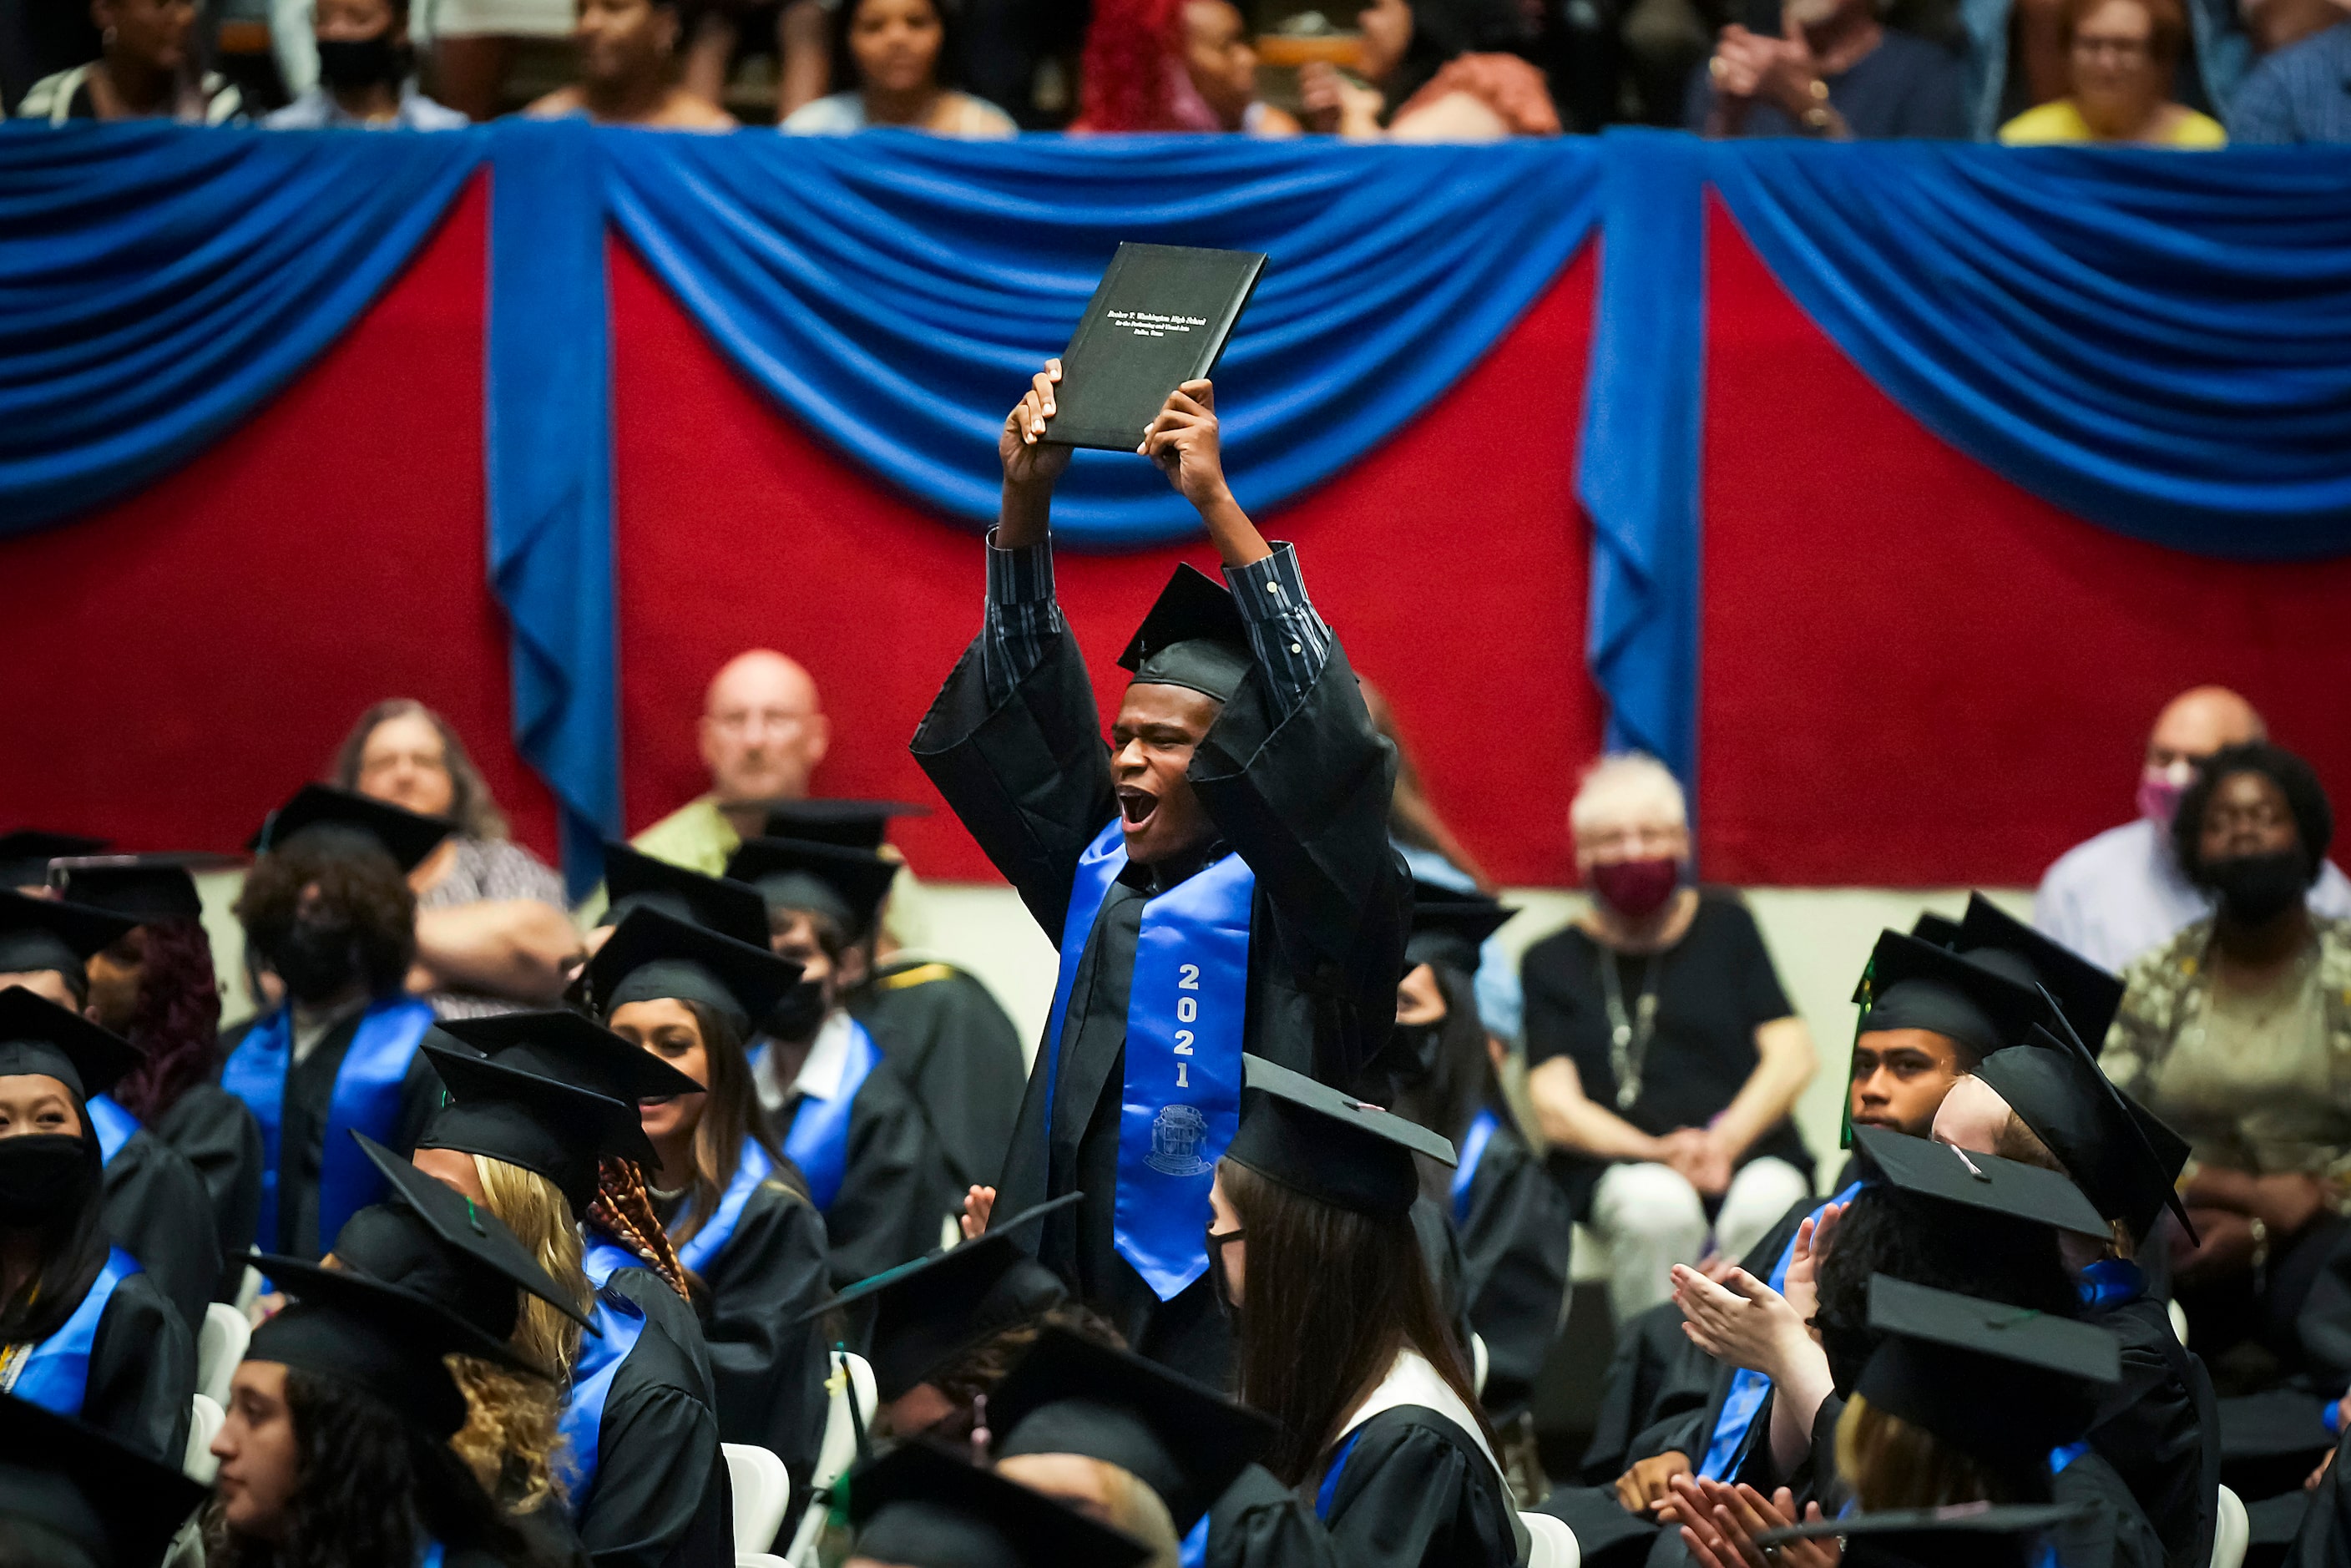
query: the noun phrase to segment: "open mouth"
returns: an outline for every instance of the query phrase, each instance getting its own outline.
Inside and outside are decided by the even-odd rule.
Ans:
[[[642,1098],[638,1102],[641,1111],[653,1110],[667,1107],[674,1104],[679,1097],[674,1095]]]
[[[1159,802],[1156,795],[1131,786],[1119,787],[1116,793],[1125,826],[1131,829],[1142,827],[1155,812]]]

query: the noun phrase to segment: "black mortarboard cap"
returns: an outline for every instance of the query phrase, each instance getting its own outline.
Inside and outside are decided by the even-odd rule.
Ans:
[[[132,1044],[68,1009],[57,1006],[22,986],[0,987],[0,1076],[37,1074],[58,1079],[84,1101],[109,1089],[140,1062],[140,1054]]]
[[[1869,1326],[1885,1336],[1855,1383],[1855,1392],[1872,1406],[2004,1472],[2036,1471],[2053,1449],[2081,1436],[2090,1423],[2096,1401],[2090,1385],[2111,1385],[2120,1377],[2119,1343],[2113,1333],[2095,1325],[1876,1274],[1869,1281]]]
[[[753,946],[647,907],[630,913],[590,961],[584,974],[594,1009],[607,1019],[615,1009],[630,1002],[660,998],[691,999],[713,1007],[747,1035],[754,1019],[763,1019],[800,979],[801,967],[774,956],[764,945]]]
[[[200,919],[204,911],[193,872],[236,864],[231,857],[209,855],[125,855],[70,857],[51,864],[48,881],[66,900],[143,923],[169,920]]]
[[[292,1302],[254,1330],[246,1359],[283,1364],[372,1395],[426,1436],[444,1439],[461,1429],[466,1421],[466,1401],[442,1358],[452,1354],[476,1357],[530,1375],[546,1376],[503,1341],[486,1333],[444,1303],[354,1270],[329,1269],[289,1257],[255,1253],[246,1260]]]
[[[643,1134],[637,1104],[601,1095],[548,1076],[499,1064],[427,1037],[422,1045],[448,1096],[418,1139],[418,1147],[444,1148],[497,1159],[542,1175],[562,1191],[577,1215],[584,1215],[596,1195],[600,1160],[607,1155],[653,1165],[656,1158]]]
[[[349,790],[315,783],[306,785],[269,816],[248,847],[259,854],[277,851],[297,836],[311,832],[352,836],[371,842],[389,852],[403,874],[415,869],[455,827],[449,820],[423,815]]]
[[[1421,1154],[1448,1167],[1458,1164],[1452,1143],[1405,1117],[1256,1056],[1245,1055],[1245,1112],[1226,1156],[1280,1184],[1334,1206],[1359,1212],[1400,1215],[1408,1211],[1420,1188],[1413,1155]]]
[[[888,823],[893,818],[929,816],[932,809],[914,803],[874,800],[798,799],[767,801],[762,836],[831,844],[842,847],[878,851],[885,841]]]
[[[0,1394],[0,1535],[7,1521],[35,1522],[84,1549],[94,1562],[115,1568],[143,1568],[161,1561],[172,1537],[209,1497],[209,1490],[186,1477],[176,1465],[167,1465],[88,1426],[10,1395]]]
[[[2082,1043],[2035,1025],[2023,1046],[1995,1053],[1979,1064],[1974,1074],[1995,1091],[2062,1163],[2084,1193],[2106,1218],[2123,1222],[2137,1240],[2145,1241],[2156,1218],[2168,1205],[2192,1237],[2195,1232],[2174,1185],[2189,1155],[2189,1143],[2110,1082]]]
[[[851,942],[860,939],[869,929],[898,869],[898,863],[874,851],[775,838],[762,838],[745,841],[726,862],[726,876],[757,889],[766,910],[786,909],[816,912],[832,919]]]
[[[139,922],[99,909],[53,898],[24,894],[8,888],[0,888],[0,973],[22,973],[52,970],[80,974],[89,959],[134,930]]]
[[[637,908],[647,907],[756,946],[767,946],[769,934],[766,908],[755,893],[733,881],[709,876],[643,853],[622,843],[607,841],[603,847],[603,863],[609,904],[601,925],[617,925]]]
[[[1855,1128],[1855,1147],[1891,1184],[1903,1190],[2003,1215],[2024,1224],[2046,1226],[2103,1239],[2111,1236],[2106,1221],[2076,1185],[2060,1173],[1995,1155],[1959,1150],[1954,1146],[1873,1126]]]
[[[2022,1040],[2029,1028],[2046,1015],[2046,1006],[2029,982],[2003,974],[1917,937],[1886,929],[1881,935],[1853,1000],[1865,1007],[1860,1032],[1916,1028],[1954,1040],[1976,1060]]]
[[[1520,911],[1479,893],[1460,891],[1416,879],[1411,925],[1405,959],[1407,970],[1422,963],[1440,964],[1467,975],[1478,970],[1481,945]]]
[[[105,848],[108,841],[89,836],[22,828],[0,835],[0,888],[39,887],[47,884],[49,863],[56,859],[94,854]]]
[[[2004,953],[2023,960],[2032,980],[2045,988],[2064,1017],[2095,1056],[2102,1048],[2125,994],[2122,978],[2005,912],[1980,893],[1972,893],[1956,943],[1959,952],[1980,961],[1990,953]]]
[[[350,1134],[390,1184],[392,1197],[361,1211],[349,1220],[330,1249],[341,1262],[440,1301],[495,1338],[510,1339],[519,1314],[517,1290],[543,1300],[601,1337],[590,1320],[498,1217],[353,1128]]]
[[[868,1352],[879,1396],[884,1403],[895,1401],[973,1345],[1063,1302],[1068,1295],[1058,1276],[1036,1262],[1016,1239],[1018,1230],[1074,1203],[1083,1195],[1072,1191],[995,1223],[980,1236],[847,1286],[831,1303],[803,1314],[803,1320],[872,1299],[874,1308]]]
[[[1229,590],[1189,565],[1179,564],[1117,663],[1132,673],[1134,684],[1165,684],[1193,689],[1222,702],[1229,699],[1252,664],[1252,657],[1244,622]]]
[[[2025,1568],[2032,1554],[2027,1543],[2084,1515],[2093,1506],[2085,1500],[2064,1503],[1996,1506],[1985,1503],[1965,1503],[1938,1508],[1876,1511],[1819,1521],[1758,1533],[1755,1543],[1768,1549],[1788,1541],[1844,1537],[1843,1568]]]
[[[857,1531],[853,1555],[905,1568],[1127,1568],[1150,1560],[1150,1548],[1051,1499],[982,1469],[940,1448],[918,1440],[858,1467],[846,1479],[849,1516]]]
[[[536,1073],[628,1104],[703,1092],[705,1087],[653,1053],[581,1014],[563,1009],[511,1012],[472,1019],[444,1020],[435,1026],[439,1032],[464,1044],[502,1067]]]
[[[1940,947],[1950,948],[1957,944],[1961,927],[1959,922],[1930,911],[1922,911],[1915,919],[1909,933],[1911,936]]]
[[[1077,1454],[1112,1464],[1134,1475],[1162,1499],[1179,1537],[1186,1533],[1246,1467],[1268,1450],[1280,1430],[1277,1422],[1158,1364],[1056,1326],[1048,1326],[1027,1354],[988,1396],[987,1420],[999,1436],[994,1455],[998,1460],[1021,1455]]]

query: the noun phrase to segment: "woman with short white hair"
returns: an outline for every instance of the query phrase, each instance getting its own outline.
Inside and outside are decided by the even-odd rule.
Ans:
[[[1740,1259],[1812,1187],[1812,1161],[1788,1113],[1816,1065],[1808,1031],[1789,1003],[1751,916],[1733,894],[1697,888],[1687,878],[1690,841],[1683,791],[1668,770],[1650,756],[1625,752],[1604,757],[1586,772],[1569,812],[1579,875],[1593,895],[1589,910],[1568,927],[1530,948],[1522,964],[1529,1091],[1576,1214],[1609,1245],[1612,1306],[1620,1323],[1670,1298],[1670,1268],[1698,1262],[1709,1252]]]

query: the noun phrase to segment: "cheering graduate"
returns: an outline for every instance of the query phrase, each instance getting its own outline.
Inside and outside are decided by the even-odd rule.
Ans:
[[[1152,1549],[1094,1519],[935,1447],[913,1442],[852,1470],[849,1479],[850,1517],[857,1531],[849,1568],[1133,1568],[1154,1560]]]
[[[104,1215],[108,1236],[133,1257],[193,1331],[222,1280],[223,1261],[208,1194],[194,1168],[120,1103],[96,1085],[84,1109],[103,1165]],[[85,961],[126,937],[133,926],[128,918],[60,901],[0,891],[0,987],[18,986],[78,1015],[89,1011],[92,998]],[[146,1066],[134,1052],[130,1071],[109,1081],[117,1085]]]
[[[1071,453],[1043,441],[1060,373],[1055,361],[1006,420],[998,444],[1005,476],[1001,520],[989,543],[987,623],[925,718],[912,747],[925,770],[1061,950],[1055,1002],[1001,1176],[1002,1201],[1016,1208],[1077,1188],[1090,1195],[1071,1217],[1048,1221],[1039,1254],[1141,1353],[1216,1386],[1227,1381],[1228,1334],[1205,1279],[1206,1188],[1238,1122],[1243,1050],[1332,1082],[1351,1083],[1389,1038],[1407,921],[1407,880],[1385,837],[1395,754],[1370,722],[1352,668],[1306,593],[1293,551],[1262,539],[1224,483],[1211,389],[1196,382],[1170,395],[1142,444],[1201,515],[1233,591],[1181,567],[1119,661],[1133,674],[1105,750],[1090,677],[1054,601],[1048,523],[1052,488]]]
[[[823,1345],[806,1316],[828,1293],[826,1224],[764,1124],[744,1045],[754,1019],[766,1018],[799,980],[799,969],[771,954],[649,908],[629,914],[591,959],[585,976],[590,995],[610,1029],[701,1087],[699,1092],[638,1092],[643,1132],[654,1154],[652,1198],[680,1263],[695,1281],[723,1439],[769,1448],[804,1480],[812,1468],[826,1408]]]
[[[1405,972],[1399,988],[1395,1040],[1383,1062],[1395,1089],[1392,1108],[1454,1143],[1460,1164],[1449,1172],[1431,1161],[1422,1166],[1423,1190],[1443,1205],[1459,1235],[1463,1261],[1462,1294],[1468,1322],[1488,1348],[1489,1368],[1481,1402],[1505,1424],[1523,1411],[1567,1301],[1572,1222],[1563,1194],[1519,1133],[1496,1076],[1493,1047],[1477,1009],[1473,986],[1480,944],[1516,912],[1480,894],[1418,883]]]
[[[95,1430],[13,1396],[0,1395],[0,1538],[12,1563],[47,1568],[148,1568],[161,1562],[174,1535],[208,1499],[207,1490],[185,1476],[176,1463],[166,1465]]]
[[[244,1103],[219,1085],[216,1050],[220,1003],[214,957],[188,857],[125,857],[71,859],[53,864],[50,876],[67,900],[138,922],[133,929],[88,959],[90,1009],[97,1022],[131,1040],[143,1060],[115,1090],[112,1099],[193,1166],[212,1201],[221,1257],[240,1257],[253,1242],[259,1210],[263,1156],[259,1127]]]
[[[733,1557],[729,1503],[706,1350],[678,1260],[654,1214],[640,1170],[654,1158],[640,1124],[637,1098],[687,1092],[692,1082],[645,1051],[578,1014],[553,1010],[448,1021],[425,1047],[448,1087],[449,1102],[426,1129],[414,1156],[415,1166],[488,1209],[527,1243],[542,1270],[590,1302],[594,1335],[582,1338],[575,1324],[525,1303],[541,1343],[556,1343],[571,1378],[562,1415],[563,1479],[581,1542],[597,1568],[724,1568]]]
[[[951,1192],[935,1135],[904,1082],[864,1026],[841,1005],[846,960],[872,935],[896,864],[871,850],[771,839],[747,840],[727,862],[727,877],[758,888],[765,903],[770,950],[801,968],[801,983],[757,1024],[750,1056],[758,1100],[772,1135],[799,1172],[826,1222],[833,1281],[843,1286],[935,1249],[960,1203],[960,1191]]]
[[[187,1324],[131,1254],[110,1243],[101,1191],[100,1143],[89,1101],[137,1064],[136,1052],[118,1037],[19,986],[0,988],[0,1388],[173,1464],[183,1457],[195,1384],[194,1342]]]
[[[287,999],[248,1030],[223,1068],[222,1084],[249,1108],[261,1130],[264,1160],[257,1235],[263,1250],[315,1259],[352,1214],[382,1197],[383,1180],[348,1134],[353,1129],[406,1154],[438,1100],[439,1086],[416,1048],[435,1017],[431,1007],[404,989],[414,952],[415,898],[405,877],[446,835],[450,824],[346,791],[310,784],[272,815],[255,843],[260,852],[235,905],[249,946],[284,984]]]
[[[220,1460],[206,1568],[557,1568],[560,1563],[508,1521],[449,1443],[468,1421],[468,1403],[446,1361],[452,1356],[490,1362],[523,1375],[542,1375],[511,1348],[435,1300],[352,1270],[319,1268],[287,1257],[256,1255],[251,1260],[291,1301],[256,1329],[233,1380],[226,1419],[210,1449]]]
[[[1265,1467],[1286,1486],[1311,1490],[1339,1561],[1348,1564],[1507,1565],[1524,1558],[1516,1514],[1465,1364],[1442,1318],[1408,1212],[1419,1188],[1416,1154],[1452,1163],[1450,1145],[1417,1124],[1271,1063],[1250,1057],[1246,1070],[1253,1103],[1217,1168],[1212,1193],[1213,1226],[1206,1238],[1214,1285],[1234,1311],[1239,1398],[1280,1423]]]

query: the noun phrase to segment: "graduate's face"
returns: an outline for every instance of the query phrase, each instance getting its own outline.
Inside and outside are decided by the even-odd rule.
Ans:
[[[1854,1051],[1850,1111],[1854,1124],[1879,1126],[1912,1136],[1928,1137],[1943,1100],[1963,1071],[1956,1044],[1948,1038],[1918,1028],[1867,1031],[1858,1038]]]
[[[27,1073],[0,1076],[0,1138],[37,1134],[78,1136],[85,1131],[69,1090],[64,1082],[44,1074]]]
[[[1420,1026],[1442,1023],[1448,1014],[1447,1003],[1433,966],[1424,962],[1407,972],[1398,986],[1396,1020],[1399,1025]]]
[[[1149,683],[1129,685],[1111,735],[1113,781],[1123,816],[1123,845],[1134,862],[1146,865],[1204,847],[1212,839],[1214,829],[1187,777],[1194,751],[1222,709],[1217,700],[1190,688]]]
[[[287,1369],[283,1364],[248,1360],[240,1364],[234,1375],[225,1420],[209,1450],[220,1462],[214,1485],[226,1527],[239,1535],[268,1542],[283,1540],[287,1531],[298,1477],[298,1439],[285,1394]]]
[[[1961,1077],[1952,1085],[1934,1116],[1931,1126],[1932,1140],[1970,1152],[1991,1155],[1999,1154],[1999,1143],[2012,1111],[2003,1097],[1980,1079],[1971,1075]]]
[[[802,910],[773,909],[769,915],[771,952],[801,967],[803,983],[814,983],[820,987],[828,1009],[840,991],[839,977],[831,958],[819,936],[816,917]]]
[[[1244,1305],[1246,1240],[1232,1240],[1212,1250],[1211,1268],[1220,1257],[1228,1298],[1236,1308]],[[1228,1235],[1242,1231],[1244,1228],[1238,1211],[1228,1194],[1219,1170],[1213,1181],[1210,1195],[1212,1215],[1210,1229],[1213,1234]]]
[[[710,1075],[705,1044],[693,1014],[680,1000],[663,998],[625,1004],[613,1009],[608,1022],[610,1028],[698,1082],[707,1084]],[[708,1096],[698,1092],[641,1102],[642,1126],[648,1138],[655,1142],[693,1133],[697,1127]]]

